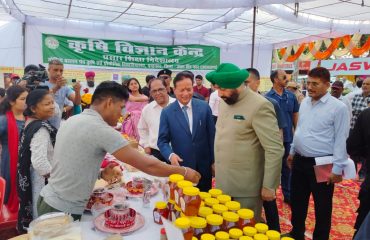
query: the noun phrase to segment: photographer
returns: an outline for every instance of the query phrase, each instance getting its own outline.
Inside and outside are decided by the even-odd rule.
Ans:
[[[44,83],[45,85],[49,87],[60,110],[62,111],[64,106],[65,100],[66,98],[72,101],[76,105],[81,105],[81,97],[80,92],[81,86],[79,82],[73,85],[73,90],[66,86],[66,79],[63,78],[63,74],[64,66],[61,61],[57,59],[54,59],[49,62],[48,70],[49,74],[49,80]],[[59,128],[61,117],[57,120],[54,116],[53,118],[49,120],[55,128]]]

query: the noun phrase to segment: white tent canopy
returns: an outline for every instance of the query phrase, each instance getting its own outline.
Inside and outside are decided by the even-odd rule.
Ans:
[[[1,30],[1,20],[8,20],[10,16],[25,24],[25,36],[22,35],[22,26],[14,27],[19,35],[17,41],[12,41],[13,45],[22,45],[22,38],[25,38],[24,64],[41,62],[41,33],[47,33],[63,35],[127,40],[158,44],[202,44],[213,45],[221,47],[221,61],[232,61],[243,67],[249,67],[252,38],[253,18],[253,8],[257,6],[255,44],[255,65],[266,72],[270,70],[271,52],[273,48],[302,42],[354,33],[370,33],[370,1],[354,0],[256,0],[252,1],[244,0],[189,0],[185,1],[173,0],[31,0],[1,0],[0,15],[0,32]]]

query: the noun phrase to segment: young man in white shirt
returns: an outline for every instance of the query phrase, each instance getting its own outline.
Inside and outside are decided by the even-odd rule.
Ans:
[[[160,160],[169,163],[169,161],[162,156],[157,145],[158,136],[160,120],[160,116],[163,108],[167,107],[171,103],[175,101],[175,99],[169,96],[166,89],[167,87],[166,81],[163,79],[156,78],[149,81],[148,86],[150,95],[154,100],[149,104],[144,107],[142,111],[141,117],[138,124],[138,129],[140,137],[140,145],[143,146],[146,153],[154,156]]]

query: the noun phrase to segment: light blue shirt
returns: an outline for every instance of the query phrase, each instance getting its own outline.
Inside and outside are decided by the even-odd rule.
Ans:
[[[349,131],[349,114],[344,103],[327,93],[321,99],[314,103],[312,103],[311,97],[306,97],[302,102],[300,106],[298,125],[294,135],[294,137],[290,152],[292,155],[296,153],[306,157],[317,157],[333,155],[333,167],[332,172],[337,175],[341,175],[346,163],[348,157],[346,149],[346,141]]]
[[[61,111],[63,109],[66,98],[68,99],[69,96],[75,92],[71,89],[71,88],[67,86],[62,86],[54,95],[54,99],[55,101],[58,105]],[[47,86],[48,86],[50,90],[56,85],[48,81],[47,81],[43,84]]]

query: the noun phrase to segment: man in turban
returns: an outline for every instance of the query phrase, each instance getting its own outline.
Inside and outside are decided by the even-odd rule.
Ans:
[[[216,186],[225,192],[241,203],[242,207],[252,209],[255,213],[256,222],[261,220],[262,200],[271,201],[276,198],[275,191],[280,183],[281,161],[284,151],[274,109],[272,104],[262,96],[254,92],[245,86],[244,82],[248,77],[248,71],[229,63],[223,63],[214,71],[207,74],[206,77],[218,90],[218,94],[224,100],[219,103],[219,114],[216,126],[215,149],[215,166]]]
[[[95,72],[93,71],[88,71],[86,72],[85,73],[86,83],[81,83],[81,95],[88,93],[93,94],[96,88],[95,82],[94,77],[95,79]]]

